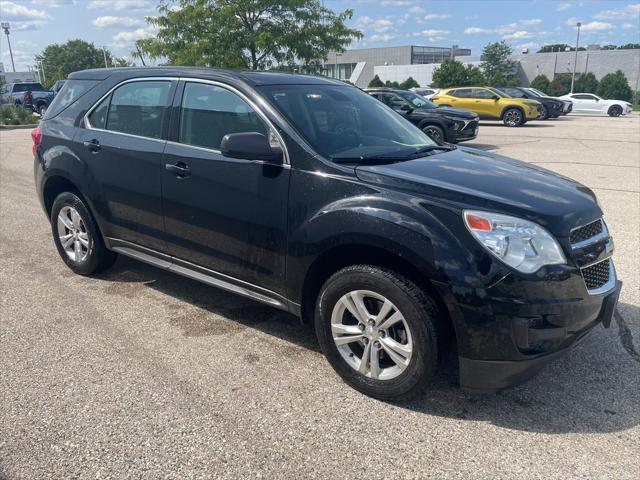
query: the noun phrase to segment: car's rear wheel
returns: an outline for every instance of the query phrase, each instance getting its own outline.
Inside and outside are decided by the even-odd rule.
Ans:
[[[622,113],[622,108],[618,105],[614,105],[610,107],[608,111],[608,115],[612,117],[617,117],[621,115]]]
[[[93,217],[83,202],[75,193],[65,192],[58,195],[54,201],[51,212],[51,223],[54,242],[61,257],[68,267],[76,273],[83,275],[89,275],[97,273],[109,267],[115,262],[117,254],[107,249]]]
[[[46,103],[38,106],[38,112],[42,117],[46,113],[47,107]]]
[[[443,130],[441,127],[434,125],[428,125],[423,128],[423,132],[427,134],[431,138],[438,143],[442,143],[447,141]]]
[[[506,126],[511,127],[518,127],[524,124],[525,120],[522,111],[516,108],[508,108],[503,114],[503,122]]]
[[[444,335],[440,317],[435,303],[426,293],[410,280],[390,270],[370,265],[356,265],[342,269],[329,278],[320,291],[315,317],[315,326],[320,345],[330,364],[346,383],[363,393],[380,399],[405,398],[418,394],[434,375],[438,365],[438,359],[444,349]]]

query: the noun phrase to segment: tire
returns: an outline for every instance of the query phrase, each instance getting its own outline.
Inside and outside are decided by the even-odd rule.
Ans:
[[[547,107],[544,105],[542,105],[541,112],[540,116],[539,117],[540,120],[545,120],[549,118],[549,115]]]
[[[608,111],[608,115],[612,117],[619,117],[622,113],[622,108],[618,105],[614,105],[610,107]]]
[[[47,105],[46,104],[42,104],[37,107],[37,112],[40,114],[41,118],[45,114],[47,109]]]
[[[108,250],[105,245],[101,234],[93,217],[81,199],[73,193],[65,192],[58,195],[54,201],[51,212],[51,225],[54,242],[62,259],[71,270],[80,275],[90,275],[98,273],[113,265],[117,257],[116,253]],[[63,245],[63,240],[71,240],[71,244]]]
[[[353,265],[338,271],[328,279],[320,290],[315,313],[315,329],[322,350],[332,367],[347,384],[366,395],[383,400],[410,398],[419,394],[434,376],[445,348],[445,332],[436,304],[427,293],[402,275],[381,267],[366,265]],[[370,316],[380,313],[380,305],[391,303],[391,308],[378,324],[382,329],[375,328],[369,316],[366,329],[350,311],[356,310],[351,294],[364,299],[360,304]],[[356,369],[362,366],[362,357],[369,359],[378,358],[378,370],[367,360],[363,373]],[[334,339],[335,334],[337,339],[351,337],[339,347]],[[379,355],[375,357],[365,354],[375,348]],[[393,359],[389,352],[393,351],[400,362]],[[389,327],[388,322],[394,318],[396,322]],[[396,312],[401,316],[398,322]],[[350,302],[351,308],[345,305]]]
[[[525,119],[522,111],[517,108],[509,108],[504,111],[502,118],[504,125],[511,127],[518,127],[524,124],[526,120]]]
[[[422,130],[426,134],[431,138],[438,143],[442,143],[447,141],[445,134],[442,128],[436,125],[425,125]]]

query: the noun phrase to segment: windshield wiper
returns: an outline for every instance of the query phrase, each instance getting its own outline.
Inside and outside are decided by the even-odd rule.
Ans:
[[[430,145],[414,149],[408,151],[405,149],[401,152],[395,152],[384,154],[368,156],[338,157],[331,157],[331,160],[336,163],[351,163],[358,162],[362,163],[372,161],[385,161],[392,162],[409,160],[421,155],[434,151],[450,151],[458,148],[453,145]]]

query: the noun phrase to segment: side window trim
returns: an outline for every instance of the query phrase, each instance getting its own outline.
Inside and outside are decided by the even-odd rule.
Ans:
[[[93,104],[91,108],[84,115],[82,123],[85,129],[108,132],[112,134],[144,139],[163,143],[167,141],[168,133],[168,127],[171,121],[171,116],[163,127],[164,130],[160,138],[156,138],[143,136],[93,127],[89,121],[89,117],[98,106],[118,88],[126,84],[134,82],[157,81],[167,81],[171,82],[171,89],[169,95],[170,98],[168,103],[169,113],[171,115],[173,109],[172,107],[175,95],[177,83],[180,79],[177,77],[136,77],[120,82],[111,88]],[[108,110],[112,107],[110,104]],[[108,119],[108,111],[107,116]]]
[[[175,92],[171,110],[170,131],[167,137],[167,143],[197,150],[221,154],[220,150],[182,143],[178,141],[182,104],[182,98],[186,83],[199,83],[206,84],[222,88],[236,95],[251,107],[265,124],[269,131],[275,135],[283,152],[284,165],[290,165],[290,160],[287,147],[282,136],[274,124],[254,102],[241,91],[230,85],[217,81],[197,78],[185,77],[177,78],[179,84]]]

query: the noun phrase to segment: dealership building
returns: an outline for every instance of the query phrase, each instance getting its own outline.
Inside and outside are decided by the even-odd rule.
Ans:
[[[383,81],[396,81],[401,82],[412,76],[421,86],[431,85],[433,73],[438,64],[452,57],[465,64],[479,65],[481,61],[480,56],[471,56],[471,51],[454,46],[450,47],[404,46],[347,50],[341,53],[330,52],[322,71],[327,76],[349,81],[360,87],[366,87],[376,74]],[[592,72],[598,80],[608,73],[620,70],[624,73],[632,89],[639,90],[640,70],[640,49],[618,50],[602,50],[592,44],[587,50],[578,52],[576,68],[576,73]],[[572,72],[575,55],[575,51],[547,53],[526,53],[511,55],[510,59],[516,63],[517,73],[523,85],[528,85],[538,75],[543,74],[552,79],[559,74]]]

